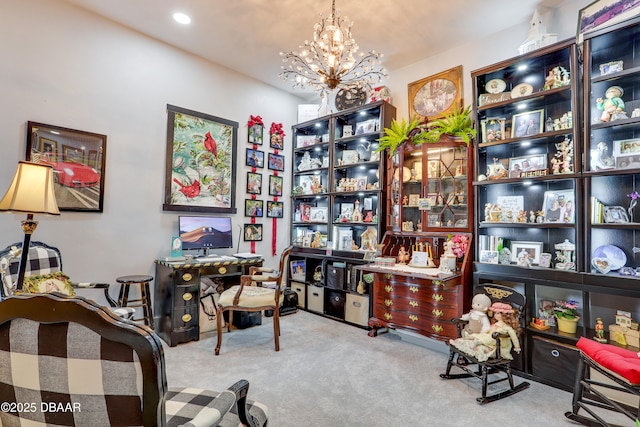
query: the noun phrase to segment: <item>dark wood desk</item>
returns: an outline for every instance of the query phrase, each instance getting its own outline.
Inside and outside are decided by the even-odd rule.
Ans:
[[[248,273],[249,267],[262,265],[263,259],[259,257],[247,259],[237,259],[233,261],[207,262],[169,262],[162,260],[155,260],[156,268],[154,306],[154,324],[156,333],[171,346],[184,342],[199,339],[199,308],[200,282],[202,277],[208,277],[224,281],[225,288],[239,283],[240,276]]]

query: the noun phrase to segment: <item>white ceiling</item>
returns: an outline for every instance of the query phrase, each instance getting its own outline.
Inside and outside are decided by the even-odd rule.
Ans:
[[[312,37],[313,26],[319,19],[319,14],[329,15],[331,8],[331,0],[64,0],[139,32],[284,90],[291,91],[291,86],[278,77],[282,63],[278,52],[296,50],[303,41]],[[563,0],[336,0],[338,15],[346,15],[353,21],[352,34],[362,51],[375,50],[384,54],[383,64],[390,73],[398,69],[451,48],[530,20],[536,8],[542,13],[561,4]],[[177,24],[171,17],[177,10],[192,16],[192,23],[187,26]],[[305,97],[302,91],[291,92]]]

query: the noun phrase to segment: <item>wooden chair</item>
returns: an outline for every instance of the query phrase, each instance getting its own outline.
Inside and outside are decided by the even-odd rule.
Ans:
[[[215,355],[219,355],[220,348],[222,343],[223,327],[223,315],[225,311],[229,311],[228,331],[230,327],[233,310],[253,312],[268,310],[273,310],[273,322],[275,346],[275,350],[279,352],[279,338],[280,334],[279,315],[279,307],[283,304],[284,296],[283,279],[286,275],[288,258],[293,248],[291,245],[282,252],[278,271],[265,267],[250,267],[249,274],[241,276],[239,285],[233,286],[220,295],[217,310],[217,345],[215,349]]]
[[[481,360],[477,357],[450,344],[450,352],[446,372],[439,376],[444,379],[450,379],[476,377],[482,381],[482,396],[476,399],[481,404],[488,403],[512,395],[529,387],[529,382],[523,382],[515,386],[511,368],[512,357],[501,352],[502,340],[511,339],[508,335],[494,331],[491,336],[495,343],[495,354],[486,360]],[[511,288],[489,283],[475,287],[474,294],[483,293],[489,297],[493,303],[499,302],[509,304],[517,313],[519,325],[518,332],[524,329],[525,297]],[[487,395],[488,386],[508,380],[509,389],[491,395]],[[467,322],[461,319],[451,319],[458,329],[458,337],[462,337],[462,329]],[[462,373],[451,373],[453,367],[463,371]],[[490,374],[495,376],[490,378]]]
[[[246,400],[249,382],[241,380],[221,393],[193,388],[167,389],[163,346],[159,338],[150,328],[116,316],[109,310],[82,297],[72,297],[57,293],[43,294],[20,294],[9,297],[0,302],[0,360],[4,360],[0,380],[0,401],[16,403],[16,395],[27,410],[0,411],[0,425],[106,426],[111,425],[146,426],[167,426],[190,425],[209,426],[225,425],[266,426],[267,418],[264,406]],[[44,404],[57,410],[42,410]],[[33,397],[25,402],[24,395]]]

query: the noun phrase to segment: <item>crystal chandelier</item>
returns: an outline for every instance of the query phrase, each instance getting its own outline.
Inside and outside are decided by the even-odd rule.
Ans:
[[[284,62],[289,64],[281,67],[283,71],[278,75],[286,81],[293,82],[293,89],[303,89],[307,87],[320,91],[322,96],[328,91],[333,91],[337,89],[345,89],[352,93],[359,89],[366,89],[381,81],[387,74],[380,61],[383,55],[372,50],[365,54],[361,52],[357,54],[359,48],[351,34],[351,27],[353,23],[346,17],[342,18],[336,15],[335,0],[332,0],[332,14],[325,18],[320,14],[321,22],[314,24],[314,35],[312,41],[305,40],[304,44],[299,46],[300,50],[286,53],[280,52]]]

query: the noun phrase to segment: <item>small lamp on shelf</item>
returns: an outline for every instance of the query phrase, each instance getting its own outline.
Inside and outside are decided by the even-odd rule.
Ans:
[[[23,161],[20,161],[12,181],[6,193],[0,202],[0,211],[5,211],[17,213],[27,213],[27,218],[22,223],[24,238],[17,279],[15,285],[15,290],[21,290],[25,274],[31,236],[39,223],[33,219],[35,214],[45,214],[56,215],[60,214],[56,201],[53,185],[53,170],[51,166]]]

